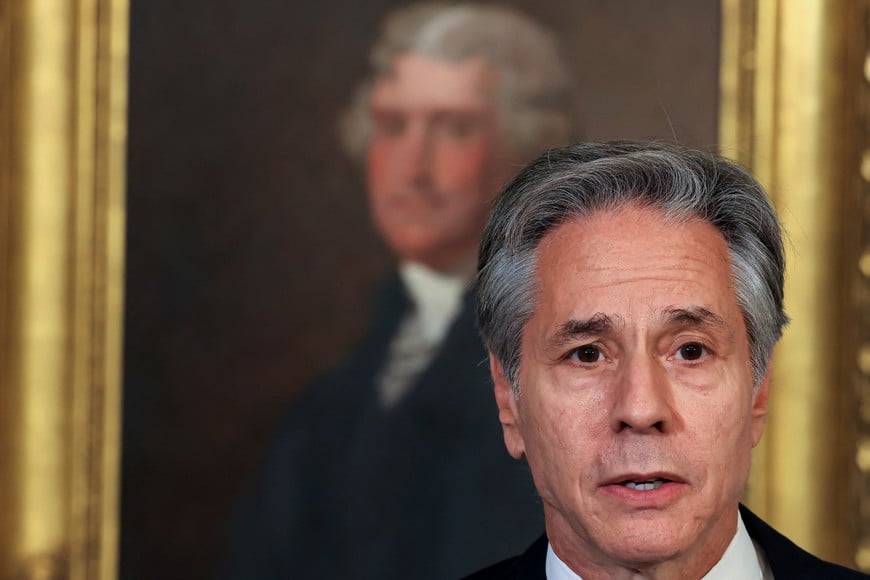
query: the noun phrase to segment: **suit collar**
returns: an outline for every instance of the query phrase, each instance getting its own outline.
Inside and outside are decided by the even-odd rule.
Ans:
[[[741,504],[740,509],[748,532],[753,539],[764,552],[765,557],[775,578],[801,579],[818,578],[828,578],[834,567],[800,548],[790,540],[778,532]]]

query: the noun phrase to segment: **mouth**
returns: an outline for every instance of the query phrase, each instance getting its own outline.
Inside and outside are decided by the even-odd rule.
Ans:
[[[691,485],[682,477],[671,472],[660,471],[652,472],[623,472],[601,483],[600,489],[604,494],[622,505],[634,509],[662,509],[671,505],[692,491]]]
[[[690,486],[686,480],[677,475],[667,472],[624,473],[605,481],[601,488],[604,493],[622,503],[635,508],[664,508],[690,492]]]
[[[608,479],[604,482],[604,486],[609,487],[620,487],[635,491],[654,491],[670,484],[682,484],[686,483],[685,479],[672,473],[663,471],[639,473],[623,473]]]
[[[665,478],[654,478],[641,481],[627,480],[616,483],[629,489],[637,491],[651,491],[659,489],[665,484],[671,482],[672,480]]]

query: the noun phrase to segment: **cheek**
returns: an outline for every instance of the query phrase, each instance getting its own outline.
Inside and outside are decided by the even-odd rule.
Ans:
[[[440,147],[435,162],[435,172],[443,185],[454,188],[473,187],[484,190],[492,172],[493,160],[492,146],[487,143],[480,143],[470,147],[463,147],[445,144]],[[494,195],[496,191],[481,191],[485,195]]]
[[[545,408],[538,407],[531,410],[535,417],[526,417],[525,423],[529,428],[524,436],[527,443],[527,452],[530,462],[539,473],[548,473],[547,478],[551,484],[573,485],[579,475],[587,472],[589,467],[596,463],[598,450],[596,443],[602,440],[597,432],[600,421],[596,421],[595,414],[589,412],[588,405],[570,401],[563,401]]]
[[[731,477],[740,478],[751,452],[751,423],[742,407],[743,401],[724,401],[714,408],[708,408],[694,412],[695,419],[690,426],[691,439],[698,442],[693,452],[701,456],[708,454],[714,468],[726,475],[722,481],[726,481]]]
[[[390,156],[389,147],[377,139],[373,139],[368,147],[366,159],[366,166],[368,181],[371,185],[372,193],[375,194],[379,186],[384,183],[387,177]]]

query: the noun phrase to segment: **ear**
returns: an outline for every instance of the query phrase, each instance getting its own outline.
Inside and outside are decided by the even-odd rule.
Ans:
[[[768,412],[770,389],[772,362],[769,363],[765,374],[761,382],[753,395],[753,399],[751,411],[752,429],[752,446],[754,447],[759,443],[765,428],[766,419]]]
[[[510,455],[517,460],[524,456],[524,443],[520,428],[520,419],[517,406],[518,402],[513,393],[512,386],[505,376],[502,365],[491,352],[489,356],[491,374],[494,382],[494,392],[499,413],[499,419],[502,426],[505,444]]]

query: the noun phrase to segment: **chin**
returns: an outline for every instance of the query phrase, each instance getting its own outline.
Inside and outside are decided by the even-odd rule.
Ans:
[[[629,541],[624,539],[609,556],[614,560],[623,562],[626,566],[642,568],[675,559],[689,547],[684,545],[676,545],[671,539],[664,539],[660,542],[648,539],[637,541],[633,540]]]
[[[421,231],[417,228],[414,229],[394,231],[385,236],[386,241],[396,254],[409,259],[418,260],[422,257],[432,253],[433,247],[437,247],[437,239],[425,231]]]
[[[631,565],[642,567],[673,559],[689,549],[697,538],[697,534],[690,534],[686,528],[674,522],[658,522],[653,521],[645,523],[627,522],[624,526],[614,525],[608,532],[608,538],[600,544],[612,559]]]

